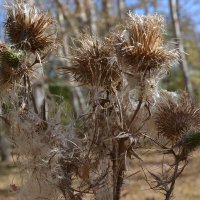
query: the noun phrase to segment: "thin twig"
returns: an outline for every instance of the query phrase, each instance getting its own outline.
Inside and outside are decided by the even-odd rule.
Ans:
[[[129,131],[132,124],[140,109],[142,104],[142,100],[139,100],[139,102],[135,111],[128,126],[128,129]]]

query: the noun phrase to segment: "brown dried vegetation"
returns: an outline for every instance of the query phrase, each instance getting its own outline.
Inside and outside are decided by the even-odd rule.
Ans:
[[[102,87],[105,89],[110,90],[117,87],[120,81],[120,71],[118,67],[117,62],[112,55],[112,47],[108,45],[105,41],[101,42],[96,37],[89,35],[83,35],[80,40],[80,46],[73,49],[71,61],[71,66],[63,69],[63,72],[70,72],[76,81],[85,85],[97,88]]]
[[[116,50],[117,55],[120,63],[123,70],[130,72],[144,72],[149,71],[164,70],[168,69],[176,62],[179,55],[178,51],[174,49],[175,50],[170,50],[164,43],[164,37],[163,39],[164,31],[163,19],[160,15],[144,16],[140,16],[130,13],[129,17],[126,21],[122,26],[124,30],[121,34],[117,36],[117,42],[118,42]]]
[[[30,7],[29,5],[25,4],[15,4],[15,5],[7,7],[7,19],[5,23],[5,28],[6,34],[12,43],[16,45],[19,48],[33,52],[43,50],[47,48],[51,48],[54,46],[55,38],[55,34],[49,32],[54,22],[52,18],[47,14],[45,14],[37,10],[34,6]]]
[[[191,130],[195,131],[199,131],[200,129],[200,113],[199,109],[196,105],[192,103],[190,98],[185,93],[181,94],[180,94],[179,98],[176,100],[166,96],[165,97],[162,102],[159,103],[157,112],[155,116],[155,122],[157,126],[158,131],[158,135],[159,134],[165,137],[170,141],[172,142],[176,142],[180,140],[182,136],[186,134]]]
[[[45,199],[83,199],[89,196],[93,199],[108,199],[119,200],[122,186],[124,182],[128,159],[136,158],[142,162],[142,158],[137,153],[138,148],[146,148],[140,141],[144,142],[144,137],[152,142],[158,146],[161,153],[165,150],[165,154],[172,157],[174,162],[168,165],[169,170],[164,170],[163,166],[161,176],[148,172],[154,180],[154,188],[149,183],[150,188],[164,191],[167,200],[171,198],[175,182],[186,166],[188,155],[184,150],[188,148],[193,149],[200,146],[200,134],[198,134],[200,123],[200,116],[199,109],[193,105],[187,95],[181,94],[174,100],[168,91],[164,96],[159,89],[158,83],[179,57],[177,49],[169,50],[163,42],[163,18],[158,15],[148,16],[147,17],[130,14],[125,23],[117,27],[102,41],[91,35],[85,34],[78,38],[78,43],[73,49],[67,67],[61,69],[64,73],[71,74],[74,80],[89,87],[89,98],[87,112],[83,113],[70,121],[67,126],[63,126],[61,122],[60,107],[51,113],[51,106],[48,112],[52,117],[46,117],[45,96],[42,103],[40,116],[34,106],[36,101],[32,95],[32,84],[29,77],[32,71],[36,70],[35,64],[39,63],[42,71],[42,64],[44,57],[40,57],[38,52],[50,48],[55,42],[54,35],[49,35],[48,31],[54,21],[48,15],[40,12],[34,7],[30,7],[25,4],[17,4],[9,7],[6,24],[6,33],[13,45],[0,44],[0,74],[2,81],[1,86],[7,81],[15,87],[15,82],[23,84],[18,97],[17,91],[12,97],[13,110],[8,113],[5,118],[9,122],[15,151],[22,157],[20,164],[23,169],[25,180],[23,187],[19,189],[19,199],[37,199],[41,196]],[[171,142],[164,145],[150,136],[153,129],[151,122],[158,127],[155,133],[163,136]],[[179,141],[179,146],[172,146]],[[188,134],[191,130],[196,133]],[[34,60],[30,62],[32,55]]]

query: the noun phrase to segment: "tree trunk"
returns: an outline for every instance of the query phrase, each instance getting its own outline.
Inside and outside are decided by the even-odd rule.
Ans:
[[[66,33],[67,31],[66,32],[67,27],[65,26],[66,22],[67,22],[70,27],[75,26],[76,22],[70,18],[71,15],[68,9],[68,7],[64,7],[61,2],[62,1],[56,0],[55,0],[58,10],[60,10],[62,14],[61,15],[59,11],[58,13],[59,13],[57,17],[60,27],[65,27],[61,29],[62,33],[63,45],[63,56],[66,57],[71,54],[70,53],[69,42],[70,39]],[[75,87],[72,81],[69,76],[69,81],[74,87],[71,87],[71,91],[73,98],[73,109],[75,113],[75,114],[82,113],[85,108],[86,104],[85,103],[84,96],[80,87]],[[79,34],[79,29],[76,27],[74,27],[72,30],[73,34],[77,37],[81,34]],[[68,58],[67,62],[67,66],[70,66],[70,61]],[[77,4],[77,7],[81,6]],[[82,8],[80,9],[84,9],[86,8]],[[83,12],[82,10],[81,12]]]
[[[144,9],[145,16],[146,15],[150,14],[149,13],[148,1],[146,0],[142,0],[142,2],[141,2]]]
[[[93,34],[97,34],[97,17],[96,12],[95,1],[91,0],[85,0],[85,9],[87,13],[88,17],[88,21],[90,29]]]
[[[180,67],[183,75],[185,87],[190,96],[192,96],[192,85],[190,79],[188,66],[186,58],[184,51],[183,41],[182,39],[180,27],[180,22],[178,14],[178,1],[176,0],[169,0],[170,6],[171,17],[173,25],[174,33],[174,35],[176,39],[176,43],[178,48],[180,52],[181,58],[180,63]]]
[[[74,35],[77,37],[80,35],[80,32],[77,25],[76,20],[75,21],[73,16],[71,16],[71,14],[70,9],[66,6],[68,5],[63,5],[60,0],[54,0],[56,7],[57,5],[58,12],[61,12],[62,13],[64,18],[68,25],[71,29]]]
[[[117,0],[118,8],[118,16],[121,18],[123,18],[125,13],[125,4],[124,0]]]
[[[112,0],[102,0],[102,10],[104,14],[104,18],[106,29],[110,28],[111,24],[110,23],[111,16],[113,16],[113,11],[114,9],[112,7]]]
[[[76,8],[75,13],[77,20],[78,22],[79,20],[78,26],[79,24],[79,29],[80,31],[84,31],[84,28],[87,26],[88,20],[86,13],[84,2],[83,0],[75,0],[75,2]]]
[[[154,12],[157,12],[158,10],[158,1],[156,0],[152,0],[152,3],[151,3],[154,9]]]

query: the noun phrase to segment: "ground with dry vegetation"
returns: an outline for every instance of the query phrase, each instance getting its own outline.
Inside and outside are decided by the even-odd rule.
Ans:
[[[200,200],[200,189],[199,191],[200,183],[200,151],[198,151],[190,158],[191,161],[184,171],[182,176],[178,180],[175,189],[175,200]],[[162,200],[163,198],[161,194],[154,192],[150,190],[148,185],[145,181],[143,177],[143,173],[139,166],[139,162],[129,163],[129,170],[134,167],[134,170],[129,172],[132,174],[138,172],[134,175],[130,176],[124,186],[122,193],[122,200]],[[4,163],[0,165],[0,200],[16,200],[16,199],[10,190],[11,190],[11,185],[18,185],[20,178],[18,174],[17,168],[15,168],[13,164]],[[153,171],[157,169],[160,165],[161,159],[152,154],[151,156],[145,156],[146,163],[145,167],[147,167]]]

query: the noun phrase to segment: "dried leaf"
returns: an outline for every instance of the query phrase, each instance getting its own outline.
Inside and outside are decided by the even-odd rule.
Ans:
[[[89,164],[90,163],[86,162],[81,166],[81,178],[84,180],[88,180],[89,178]]]

